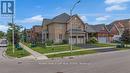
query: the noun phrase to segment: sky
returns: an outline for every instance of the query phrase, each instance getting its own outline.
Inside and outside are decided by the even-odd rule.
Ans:
[[[73,7],[74,3],[78,1],[79,0],[15,0],[15,18],[14,20],[17,25],[21,25],[25,28],[29,29],[30,28],[34,25],[42,25],[42,22],[44,18],[46,18],[50,19],[56,16],[57,15],[64,13],[68,13],[69,14],[71,8]],[[126,19],[130,18],[130,0],[81,0],[81,2],[80,3],[76,5],[75,9],[73,10],[73,14],[78,14],[80,18],[85,22],[83,23],[88,23],[92,25],[99,24],[108,24],[115,20]],[[0,14],[0,31],[6,31],[8,29],[7,24],[12,21],[10,20],[12,19],[3,17]]]

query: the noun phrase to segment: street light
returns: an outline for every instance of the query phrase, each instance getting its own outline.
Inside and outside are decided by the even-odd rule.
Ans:
[[[15,28],[14,19],[14,15],[12,13],[12,27],[13,25],[12,33],[12,37],[13,49],[12,48],[13,55],[15,51],[14,48],[15,48],[14,45],[14,32]]]
[[[77,4],[79,4],[81,1],[80,0],[76,2],[70,10],[70,19],[72,17],[72,13]],[[72,22],[71,25],[71,30],[70,34],[71,40],[70,38],[71,42],[71,55],[72,53],[73,48],[72,45]]]

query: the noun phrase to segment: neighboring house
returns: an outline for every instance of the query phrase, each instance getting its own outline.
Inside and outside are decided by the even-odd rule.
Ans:
[[[123,33],[125,29],[126,29],[130,28],[130,19],[125,19],[123,20],[119,20],[115,21],[108,25],[107,26],[108,29],[111,33],[113,37],[113,40],[117,40],[118,41]]]
[[[105,24],[91,25],[85,24],[87,25],[86,32],[88,32],[88,39],[92,37],[96,37],[100,44],[101,43],[110,43],[111,41],[111,39],[112,37]]]
[[[85,26],[84,22],[80,19],[78,15],[69,16],[68,14],[64,13],[62,14],[57,16],[52,19],[44,19],[42,25],[44,26],[42,27],[46,29],[43,30],[43,40],[47,39],[49,40],[53,40],[55,44],[56,43],[62,43],[64,39],[65,40],[67,40],[70,44],[71,42],[71,37],[72,37],[72,42],[74,44],[84,44],[85,42],[86,37]],[[71,35],[71,32],[70,32],[72,29],[72,36]],[[71,30],[71,26],[72,24],[72,28]]]
[[[32,27],[34,28],[26,30],[27,36],[29,42],[37,42],[35,41],[40,42],[41,42],[42,35],[41,31],[42,33],[42,26],[39,26],[38,25],[34,26]]]

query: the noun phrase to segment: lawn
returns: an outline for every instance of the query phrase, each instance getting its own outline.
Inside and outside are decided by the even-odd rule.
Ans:
[[[49,58],[53,58],[60,57],[73,56],[83,55],[88,54],[92,54],[97,52],[94,50],[87,50],[85,51],[81,51],[70,53],[72,52],[58,54],[49,55],[45,55]]]
[[[62,58],[67,56],[78,56],[78,55],[87,55],[87,54],[100,53],[100,52],[96,51],[96,50],[77,51],[77,52],[70,53],[69,51],[68,53],[52,54],[51,55],[46,55],[48,58],[56,58],[56,57],[61,57]],[[130,48],[112,48],[115,49],[114,51],[121,51],[121,50],[127,50],[130,49]],[[111,51],[108,51],[111,52]],[[102,53],[102,52],[101,53]]]
[[[58,46],[55,45],[55,46],[50,47],[52,46],[44,48],[42,47],[36,47],[32,48],[33,50],[38,52],[42,54],[55,52],[68,51],[70,50],[70,46],[69,45],[65,45],[61,46],[62,45]],[[82,49],[79,47],[73,46],[73,50]]]
[[[24,50],[19,50],[15,48],[15,50],[14,55],[12,49],[12,45],[8,45],[6,52],[7,55],[12,57],[19,58],[23,57],[28,56],[31,54],[26,51]]]
[[[130,49],[130,47],[125,47],[127,48],[115,48],[113,49],[120,50],[126,50]]]
[[[66,51],[70,51],[70,45],[67,44],[63,45],[59,45],[47,46],[46,48],[44,47],[37,46],[32,48],[32,46],[31,48],[29,43],[23,43],[32,49],[33,50],[38,52],[42,54],[49,53],[57,52]],[[95,46],[100,47],[110,47],[114,45],[106,44],[96,43],[98,44],[94,44]],[[73,46],[73,50],[83,49],[81,47],[77,46]]]
[[[99,47],[111,47],[115,46],[115,45],[102,43],[93,44],[96,46]]]

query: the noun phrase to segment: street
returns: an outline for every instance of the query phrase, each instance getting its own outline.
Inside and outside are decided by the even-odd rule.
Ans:
[[[3,52],[6,48],[5,47],[1,47],[0,50],[0,73],[129,73],[130,71],[130,50],[120,51],[108,52],[104,53],[100,53],[88,55],[80,56],[75,57],[72,59],[67,58],[59,59],[37,60],[30,60],[10,59],[3,57]]]

